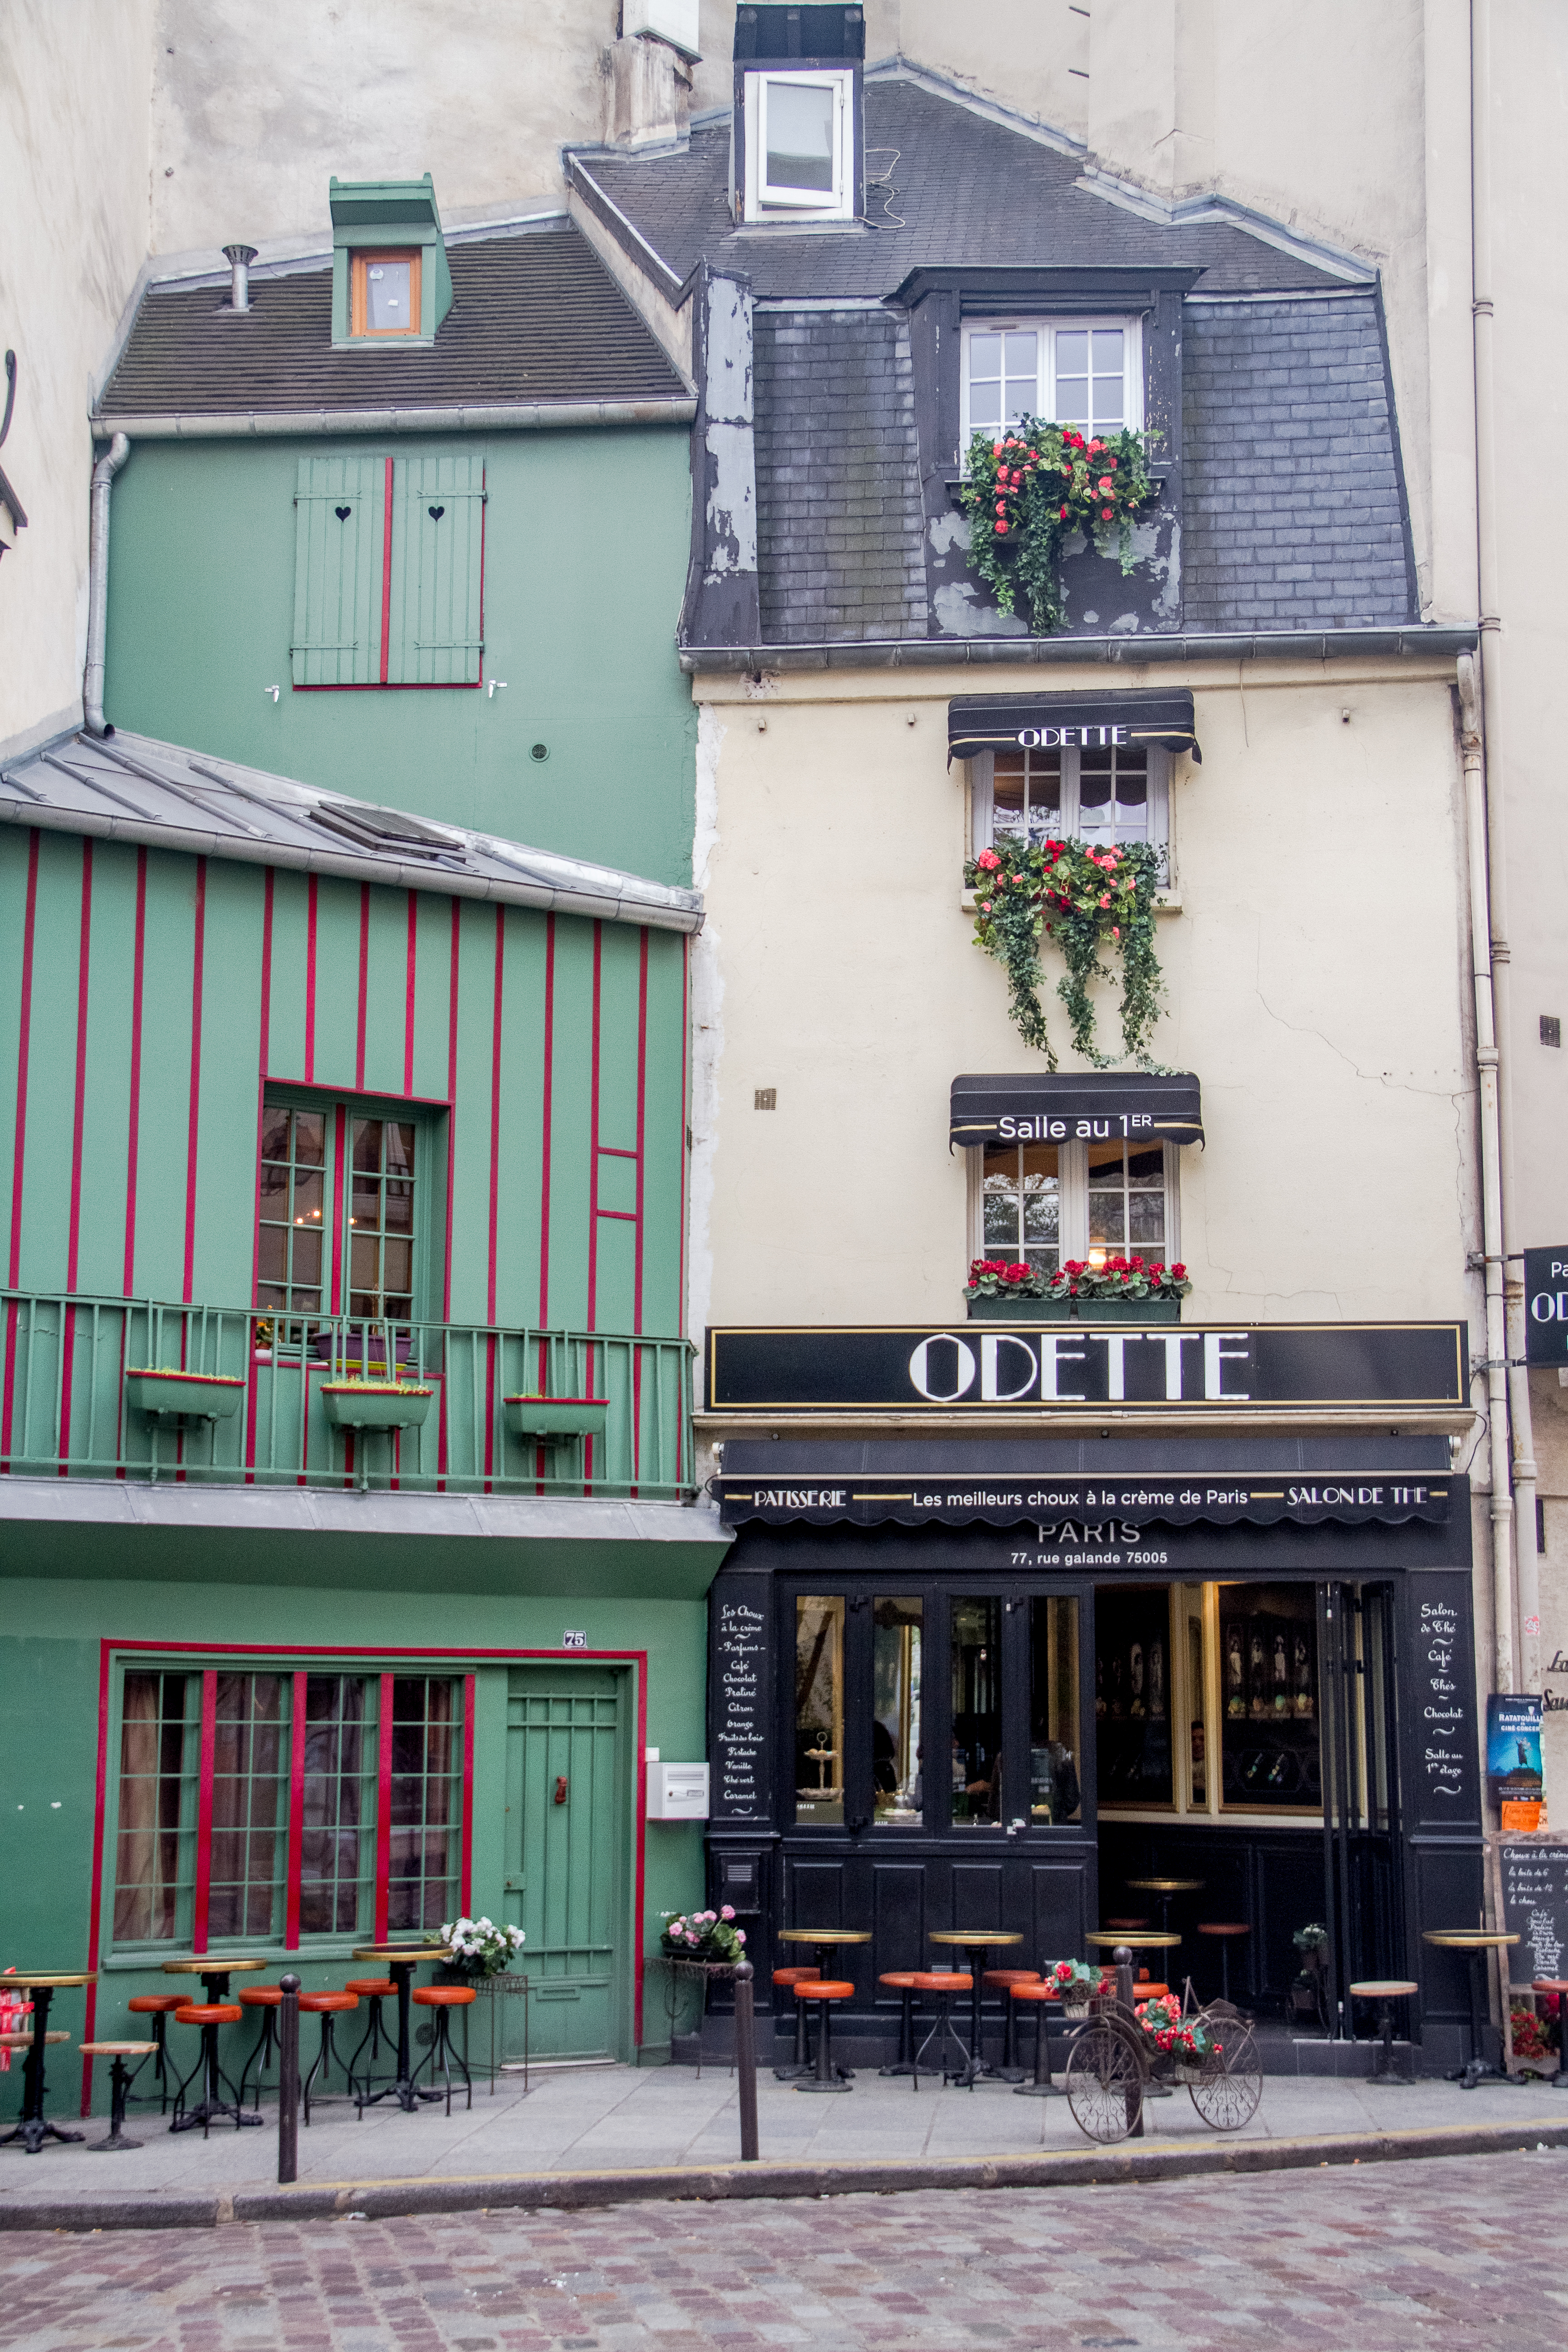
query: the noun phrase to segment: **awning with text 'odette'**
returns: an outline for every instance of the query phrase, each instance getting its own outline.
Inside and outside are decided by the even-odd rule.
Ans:
[[[1204,1141],[1199,1079],[1191,1073],[1068,1074],[1039,1071],[1022,1075],[963,1074],[952,1083],[950,1143],[968,1147],[996,1144],[1058,1142],[1073,1139],[1186,1143]]]
[[[1202,763],[1194,731],[1194,698],[1190,691],[1126,691],[1020,694],[956,698],[949,705],[949,761],[1000,751],[1160,746],[1173,751],[1184,751]]]

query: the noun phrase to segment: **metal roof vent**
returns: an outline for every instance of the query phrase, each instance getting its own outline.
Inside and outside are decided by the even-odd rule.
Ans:
[[[246,314],[250,310],[248,267],[257,257],[258,247],[243,243],[226,244],[223,251],[231,267],[231,294],[228,307],[233,314]]]

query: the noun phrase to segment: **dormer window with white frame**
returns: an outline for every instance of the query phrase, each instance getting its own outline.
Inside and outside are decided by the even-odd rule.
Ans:
[[[1140,319],[1106,316],[1094,318],[974,320],[963,323],[960,446],[966,452],[973,433],[1014,426],[1026,413],[1093,436],[1142,429],[1143,419],[1143,367]]]
[[[747,223],[851,219],[855,215],[855,172],[852,71],[804,68],[746,72],[744,81],[746,182],[743,205]]]

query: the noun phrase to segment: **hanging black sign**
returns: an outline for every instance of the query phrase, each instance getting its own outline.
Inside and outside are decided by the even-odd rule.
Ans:
[[[1568,1245],[1527,1250],[1523,1253],[1527,1323],[1526,1357],[1529,1365],[1568,1365]]]
[[[1042,1321],[1037,1324],[968,1324],[954,1331],[922,1327],[710,1328],[704,1403],[710,1413],[963,1415],[1038,1408],[1043,1423],[1065,1410],[1105,1403],[1246,1417],[1258,1409],[1381,1405],[1457,1410],[1468,1402],[1468,1341],[1465,1323],[1272,1325],[1251,1327],[1091,1325]]]
[[[963,1074],[952,1080],[949,1140],[963,1147],[996,1143],[1120,1139],[1146,1143],[1203,1141],[1199,1078],[1194,1074],[1067,1074],[1040,1071],[1019,1074]]]
[[[949,706],[949,758],[971,758],[985,751],[1015,748],[1034,749],[1134,747],[1153,743],[1202,759],[1194,731],[1194,702],[1191,691],[1133,691],[1041,693],[955,698]]]
[[[1062,1477],[1046,1474],[995,1478],[953,1475],[837,1474],[821,1479],[796,1474],[777,1480],[757,1475],[720,1477],[711,1483],[725,1523],[918,1524],[1008,1526],[1034,1522],[1040,1541],[1071,1549],[1107,1543],[1136,1547],[1144,1526],[1372,1524],[1442,1523],[1448,1517],[1451,1481],[1428,1472],[1403,1473],[1296,1474]]]

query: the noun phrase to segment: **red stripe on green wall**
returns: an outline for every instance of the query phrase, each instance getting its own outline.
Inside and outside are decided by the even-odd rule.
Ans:
[[[275,871],[268,866],[264,876],[259,1026],[257,1092],[257,1125],[256,1177],[253,1202],[253,1249],[249,1297],[255,1303],[258,1273],[261,1135],[265,1118],[265,1086],[269,1056],[271,979]],[[246,1408],[246,1484],[254,1483],[258,1408],[258,1370],[253,1346],[247,1349],[247,1372]]]
[[[447,1187],[444,1264],[443,1320],[450,1320],[456,1146],[460,928],[461,902],[454,898],[450,905],[450,943],[448,1009],[447,1099],[451,1107],[447,1121]]]
[[[122,1285],[125,1297],[132,1296],[135,1266],[136,1219],[146,906],[147,853],[145,845],[138,849],[131,1024],[125,1229]]]
[[[388,456],[384,462],[384,549],[381,614],[381,639],[379,667],[379,683],[384,687],[388,681],[394,524],[394,459]]]
[[[308,879],[304,1022],[304,1077],[307,1085],[314,1082],[318,894],[318,877],[312,873]]]
[[[8,1271],[8,1286],[19,1286],[32,992],[40,834],[30,828],[22,961]],[[9,1381],[7,1378],[7,1405],[9,1402]]]
[[[82,859],[71,1182],[67,1260],[67,1290],[74,1292],[78,1286],[79,1227],[86,1091],[87,1033],[90,961],[92,889],[92,838],[83,837]],[[69,1377],[68,1350],[66,1368]]]
[[[375,1910],[374,1942],[384,1943],[388,1932],[390,1863],[391,1859],[391,1790],[393,1750],[394,1678],[389,1673],[379,1676],[377,1788],[375,1823]]]
[[[194,1297],[195,1245],[202,1046],[206,858],[196,858],[194,935],[193,992],[187,1151],[183,1300],[189,1303]]]
[[[96,1976],[100,1941],[103,1874],[103,1847],[106,1822],[110,1652],[108,1643],[100,1643],[96,1780],[94,1816],[94,1863],[90,1881],[89,1918],[83,2042],[95,2040]],[[86,2117],[91,2112],[93,2059],[83,2058],[80,2113]]]
[[[334,1112],[334,1157],[333,1234],[331,1278],[330,1312],[335,1316],[346,1312],[342,1278],[342,1244],[345,1208],[344,1194],[344,1170],[346,1130],[345,1112],[340,1105]]]
[[[599,1212],[600,1088],[602,987],[602,925],[595,919],[593,929],[593,968],[591,1035],[589,1179],[586,1327],[591,1332],[595,1327],[597,1265],[597,1234]]]
[[[371,891],[368,884],[361,884],[355,1076],[355,1091],[363,1091],[364,1087],[368,1005],[370,911]]]
[[[463,1725],[463,1800],[460,1835],[460,1910],[465,1916],[470,1915],[472,1901],[472,1867],[475,1717],[477,1675],[471,1672],[464,1676]]]
[[[688,1139],[689,1112],[689,1039],[690,938],[684,935],[681,940],[681,1080],[677,1132],[679,1155],[679,1215],[678,1257],[678,1294],[676,1314],[678,1332],[684,1337],[688,1327],[687,1298],[685,1286],[685,1245],[689,1203],[688,1196],[689,1150]],[[685,1475],[684,1453],[685,1412],[677,1412],[677,1478],[683,1481]]]
[[[542,1149],[541,1159],[541,1222],[539,1318],[542,1326],[549,1321],[552,1090],[555,959],[555,917],[552,911],[546,918],[543,1003]]]
[[[634,1270],[634,1334],[642,1332],[644,1262],[645,1168],[649,935],[646,926],[640,929],[636,1140],[636,1181],[635,1202],[636,1224]]]
[[[285,1906],[285,1950],[295,1951],[300,1947],[301,1858],[303,1833],[303,1789],[306,1741],[307,1674],[298,1669],[291,1676],[290,1759],[287,1876]]]
[[[498,904],[495,912],[495,927],[490,1083],[489,1159],[488,1216],[487,1321],[494,1325],[497,1316],[500,1124],[500,1098],[505,935],[505,908]]]
[[[405,982],[404,1073],[404,1095],[410,1097],[414,1091],[416,998],[417,964],[417,892],[410,891],[407,895],[407,930]]]
[[[213,1787],[216,1755],[216,1669],[209,1669],[203,1672],[195,1869],[192,1948],[195,1954],[204,1954],[207,1950],[213,1820]]]

